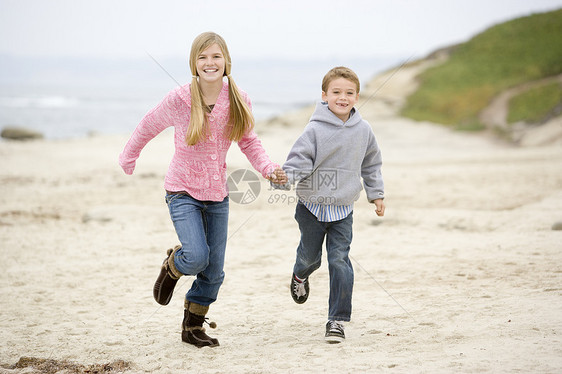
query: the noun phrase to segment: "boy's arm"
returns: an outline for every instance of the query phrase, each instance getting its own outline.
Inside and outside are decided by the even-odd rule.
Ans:
[[[376,214],[379,216],[384,216],[385,208],[384,200],[382,199],[376,199],[372,202],[375,204],[376,208]]]
[[[384,185],[381,168],[382,166],[382,158],[380,149],[376,141],[374,134],[370,130],[369,135],[369,144],[362,163],[361,169],[361,173],[368,201],[372,203],[380,199],[380,200],[384,199]]]
[[[314,148],[312,143],[310,140],[310,134],[305,131],[297,140],[289,153],[286,161],[282,167],[286,174],[290,184],[294,184],[300,180],[309,176],[313,172],[314,156]]]
[[[313,165],[313,148],[311,142],[307,139],[308,135],[305,132],[298,138],[289,153],[287,159],[282,168],[283,169],[288,180],[286,183],[282,184],[273,182],[272,187],[276,189],[290,190],[292,185],[309,175],[312,171]]]

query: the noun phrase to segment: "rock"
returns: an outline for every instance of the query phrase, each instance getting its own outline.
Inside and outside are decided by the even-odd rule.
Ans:
[[[559,222],[555,222],[552,227],[552,230],[558,231],[562,230],[562,221],[557,221]]]
[[[21,127],[16,127],[10,126],[2,129],[0,136],[6,139],[23,141],[27,140],[40,139],[44,138],[43,134],[32,130]]]

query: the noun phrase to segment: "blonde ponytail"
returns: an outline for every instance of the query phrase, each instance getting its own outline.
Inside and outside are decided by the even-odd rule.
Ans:
[[[232,124],[231,130],[229,134],[229,140],[238,142],[246,133],[254,128],[255,120],[249,107],[240,93],[234,81],[230,75],[227,75],[229,84],[230,111],[229,120],[229,124]]]
[[[190,146],[197,144],[202,139],[206,136],[207,123],[203,108],[203,102],[202,93],[196,76],[193,76],[191,84],[191,109],[190,122],[187,130],[186,139],[186,143]]]

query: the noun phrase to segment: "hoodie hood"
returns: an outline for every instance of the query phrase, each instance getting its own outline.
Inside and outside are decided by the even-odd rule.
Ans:
[[[318,102],[315,110],[310,119],[311,122],[321,122],[339,127],[344,126],[349,127],[357,125],[362,120],[361,116],[354,106],[351,111],[348,120],[344,122],[333,113],[329,108],[327,102]]]

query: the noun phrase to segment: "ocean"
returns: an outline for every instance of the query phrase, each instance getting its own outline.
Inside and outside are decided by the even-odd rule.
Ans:
[[[40,132],[48,139],[59,139],[83,137],[93,134],[127,134],[132,132],[143,116],[177,85],[188,83],[191,75],[185,58],[154,58],[147,54],[146,58],[123,60],[98,60],[51,58],[31,58],[0,56],[0,129],[9,126],[19,126]],[[257,121],[265,120],[320,100],[322,76],[333,66],[345,65],[356,71],[363,85],[377,73],[400,64],[404,58],[383,56],[366,58],[353,58],[348,61],[333,59],[309,60],[281,60],[277,59],[247,60],[233,63],[232,76],[239,87],[248,93],[252,101],[253,112]]]

